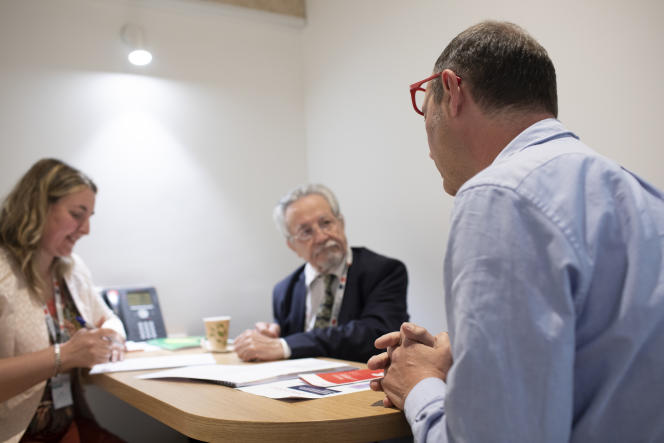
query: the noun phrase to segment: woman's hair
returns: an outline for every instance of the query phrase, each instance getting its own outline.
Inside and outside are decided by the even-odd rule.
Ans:
[[[89,187],[95,194],[98,189],[91,179],[76,169],[57,159],[42,159],[37,162],[26,172],[3,202],[0,214],[0,244],[15,262],[33,292],[40,294],[44,284],[37,270],[37,253],[39,249],[46,221],[49,206],[65,196]],[[57,277],[61,278],[69,267],[70,261],[56,257],[54,267]]]

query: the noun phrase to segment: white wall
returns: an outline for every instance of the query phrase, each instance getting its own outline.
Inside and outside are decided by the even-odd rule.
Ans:
[[[98,285],[152,284],[157,287],[169,334],[203,334],[202,316],[232,314],[231,335],[238,333],[258,319],[271,319],[271,291],[273,284],[300,261],[286,248],[271,219],[271,210],[283,192],[306,179],[302,79],[301,24],[257,13],[243,16],[204,4],[166,1],[148,2],[97,0],[5,0],[0,3],[0,193],[4,195],[35,160],[47,156],[60,157],[87,172],[100,186],[91,235],[81,240],[75,251],[87,262]],[[130,67],[119,31],[126,22],[142,24],[154,54],[154,63],[144,69]]]
[[[168,1],[84,0],[1,0],[0,5],[0,193],[4,196],[29,166],[41,157],[58,157],[84,170],[100,186],[91,235],[81,240],[75,251],[86,260],[98,285],[152,284],[157,287],[169,334],[203,334],[202,316],[232,314],[231,335],[237,334],[259,319],[270,319],[272,285],[300,262],[285,246],[271,219],[271,210],[282,193],[306,179],[302,78],[301,22],[198,3]],[[87,395],[98,421],[128,441],[185,441],[181,435],[92,386]],[[154,54],[153,64],[142,70],[128,65],[119,29],[127,22],[142,24]]]
[[[664,100],[660,77],[663,70],[664,4],[654,0],[561,1],[469,0],[462,2],[427,0],[308,0],[306,27],[295,21],[192,1],[160,0],[0,0],[0,194],[5,194],[31,163],[44,156],[60,157],[89,173],[101,187],[91,234],[77,247],[100,285],[146,283],[157,285],[169,333],[202,334],[202,315],[233,314],[232,335],[270,315],[270,292],[273,284],[299,263],[277,234],[270,217],[272,206],[285,191],[308,179],[325,183],[337,192],[346,217],[349,241],[404,260],[410,275],[409,305],[413,320],[435,331],[445,328],[441,271],[452,199],[444,194],[438,173],[429,159],[422,119],[412,111],[407,85],[428,76],[438,55],[454,35],[482,18],[507,19],[523,25],[548,49],[558,71],[561,120],[591,145],[664,189],[664,152],[656,133]],[[127,21],[143,24],[156,59],[144,70],[127,66],[118,32]],[[142,423],[129,435],[121,403],[93,390],[92,395],[115,411],[109,425],[130,441],[169,440],[152,425]]]
[[[365,245],[405,261],[410,274],[409,305],[412,320],[437,332],[445,327],[442,287],[442,263],[453,199],[443,192],[440,176],[430,160],[422,118],[413,112],[407,86],[430,75],[435,61],[449,41],[462,30],[483,19],[510,20],[524,27],[546,47],[556,67],[558,79],[560,119],[589,145],[643,176],[659,187],[664,189],[664,159],[659,124],[664,108],[664,89],[660,80],[664,67],[664,3],[653,0],[619,1],[590,1],[564,0],[557,2],[510,0],[473,0],[461,1],[419,0],[410,3],[398,0],[308,0],[307,7],[308,24],[304,31],[306,138],[310,180],[324,182],[337,191],[346,217],[350,243]]]

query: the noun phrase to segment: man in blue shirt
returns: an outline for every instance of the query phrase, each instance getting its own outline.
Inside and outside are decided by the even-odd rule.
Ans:
[[[403,408],[417,441],[520,442],[664,442],[664,195],[643,180],[587,147],[557,120],[556,72],[545,50],[520,27],[504,22],[483,22],[460,33],[446,48],[434,66],[434,75],[410,87],[416,112],[424,115],[430,154],[442,176],[445,191],[456,197],[444,268],[444,282],[449,332],[434,336],[415,324],[403,323],[401,330],[376,339],[376,347],[388,351],[369,360],[370,368],[386,368],[385,378],[371,386],[386,393],[385,404]]]

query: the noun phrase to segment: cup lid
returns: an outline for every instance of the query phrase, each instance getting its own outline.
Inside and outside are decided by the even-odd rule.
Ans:
[[[207,317],[203,318],[204,323],[205,322],[212,321],[231,320],[231,316],[215,316],[213,317]]]

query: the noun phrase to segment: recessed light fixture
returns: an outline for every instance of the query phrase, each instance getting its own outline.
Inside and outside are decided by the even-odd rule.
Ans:
[[[128,55],[128,59],[133,65],[140,66],[148,65],[152,60],[152,54],[147,48],[145,42],[145,36],[143,30],[140,26],[132,24],[126,24],[121,31],[123,41],[129,46],[130,50]]]

